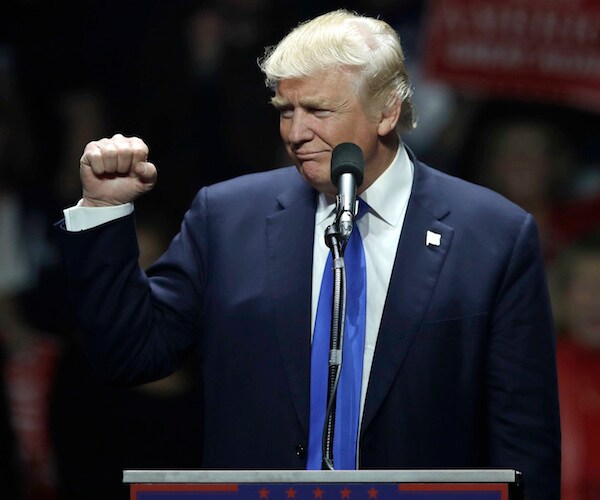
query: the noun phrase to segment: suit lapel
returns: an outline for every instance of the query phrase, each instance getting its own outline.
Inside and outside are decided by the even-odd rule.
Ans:
[[[388,392],[402,365],[413,341],[422,323],[453,235],[453,229],[438,220],[448,213],[434,175],[413,157],[415,172],[412,191],[398,247],[379,332],[369,382],[361,430],[367,429]],[[430,239],[437,240],[436,235],[440,235],[439,245],[427,244],[427,231],[432,233]]]
[[[276,334],[294,406],[302,426],[308,438],[310,374],[310,359],[312,263],[316,198],[314,190],[302,181],[301,185],[292,187],[283,193],[278,199],[281,209],[267,218],[268,269],[272,303],[276,320]]]

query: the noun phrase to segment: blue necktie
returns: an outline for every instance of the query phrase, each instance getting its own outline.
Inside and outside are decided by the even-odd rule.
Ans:
[[[366,314],[366,269],[364,251],[361,237],[356,223],[344,251],[347,297],[342,359],[342,368],[336,401],[336,411],[333,450],[334,469],[355,469],[362,379]],[[322,465],[322,443],[327,397],[328,365],[330,342],[333,276],[332,271],[332,257],[330,253],[324,270],[316,316],[311,353],[310,408],[310,419],[307,469],[320,470]],[[355,221],[367,212],[368,206],[361,200]]]

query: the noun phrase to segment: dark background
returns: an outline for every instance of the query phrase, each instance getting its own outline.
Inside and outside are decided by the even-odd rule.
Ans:
[[[425,2],[414,0],[345,1],[231,0],[218,1],[112,0],[75,2],[8,0],[0,7],[0,297],[0,344],[6,390],[0,401],[0,479],[14,499],[128,498],[126,489],[120,482],[123,468],[192,468],[199,464],[201,411],[192,361],[168,380],[140,388],[110,388],[94,380],[80,351],[80,337],[65,290],[64,275],[52,227],[79,198],[78,160],[87,142],[117,133],[140,136],[150,145],[150,158],[160,169],[156,189],[135,204],[143,258],[152,261],[176,233],[183,215],[199,187],[246,173],[289,164],[279,143],[277,114],[268,103],[270,96],[255,60],[300,21],[340,6],[383,18],[399,30],[415,88],[415,101],[420,121],[417,129],[403,137],[420,159],[441,170],[493,187],[534,213],[539,224],[549,270],[569,243],[599,230],[600,130],[597,112],[548,101],[486,96],[424,79],[421,72]],[[516,125],[526,127],[516,137],[533,137],[524,147],[502,135]]]

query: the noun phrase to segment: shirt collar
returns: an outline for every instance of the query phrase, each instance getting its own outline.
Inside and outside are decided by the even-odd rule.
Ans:
[[[369,205],[371,213],[388,224],[395,227],[400,221],[401,216],[406,205],[411,191],[414,172],[414,167],[403,145],[400,144],[393,161],[387,169],[361,194],[361,198]],[[318,226],[332,215],[335,209],[335,200],[320,192],[318,199],[315,222]]]

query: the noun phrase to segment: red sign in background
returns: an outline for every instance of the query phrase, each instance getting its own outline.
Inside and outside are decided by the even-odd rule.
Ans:
[[[542,99],[573,105],[600,113],[600,0],[429,0],[424,35],[424,65],[426,77],[460,88],[484,92],[498,96]]]

